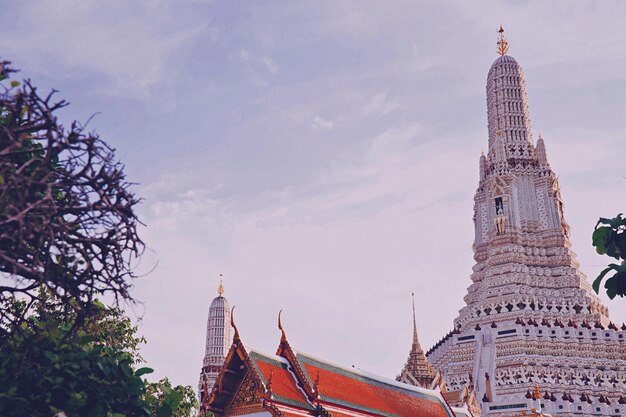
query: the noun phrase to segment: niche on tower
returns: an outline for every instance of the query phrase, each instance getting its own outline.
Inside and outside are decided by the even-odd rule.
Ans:
[[[495,200],[495,209],[496,215],[499,215],[504,214],[504,210],[503,201],[502,197],[496,197]]]
[[[501,235],[505,233],[506,229],[506,217],[504,213],[504,206],[502,197],[495,197],[494,201],[495,207],[495,212],[496,214],[495,219],[495,223],[497,235]]]

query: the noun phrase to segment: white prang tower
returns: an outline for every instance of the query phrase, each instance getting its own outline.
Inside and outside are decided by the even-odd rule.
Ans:
[[[223,297],[224,289],[221,279],[218,288],[218,297],[214,298],[210,305],[207,324],[206,342],[206,346],[202,369],[200,375],[198,397],[201,404],[205,397],[210,395],[211,391],[231,345],[230,328],[231,330],[231,311],[227,299]]]
[[[609,320],[608,310],[593,292],[572,250],[557,177],[550,167],[543,138],[533,141],[523,72],[516,60],[507,54],[508,44],[500,27],[499,56],[492,65],[487,76],[488,152],[479,159],[479,183],[474,199],[475,238],[473,247],[475,263],[468,292],[464,299],[466,303],[455,320],[453,330],[427,353],[431,366],[442,371],[446,382],[451,389],[457,389],[473,381],[483,416],[511,417],[531,412],[536,394],[535,384],[540,387],[543,411],[556,416],[626,416],[626,326],[619,328]]]

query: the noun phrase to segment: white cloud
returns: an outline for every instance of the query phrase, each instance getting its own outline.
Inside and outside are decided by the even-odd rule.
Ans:
[[[397,99],[393,99],[389,100],[386,93],[379,93],[374,95],[363,111],[364,116],[383,116],[391,112],[399,107],[401,105]]]
[[[276,74],[278,70],[278,66],[277,65],[271,57],[267,56],[266,56],[261,59],[271,74]]]
[[[245,49],[241,49],[239,53],[239,58],[241,61],[242,62],[247,62],[251,60],[252,56],[251,52]]]
[[[333,128],[334,126],[334,122],[330,120],[324,118],[318,115],[316,115],[313,120],[313,124],[314,128],[325,130],[329,130]]]
[[[109,2],[64,0],[52,2],[29,2],[20,14],[18,27],[14,32],[2,35],[15,39],[8,46],[14,55],[25,56],[17,51],[29,51],[29,62],[19,63],[32,70],[38,62],[38,70],[43,72],[58,71],[70,78],[80,78],[90,73],[105,77],[106,82],[99,93],[115,95],[127,95],[144,98],[149,96],[154,88],[172,75],[171,71],[177,51],[192,40],[210,32],[208,21],[191,26],[182,25],[178,22],[172,26],[168,18],[169,2],[154,3],[148,2],[136,4],[132,7],[126,2]],[[41,37],[45,32],[45,42]]]

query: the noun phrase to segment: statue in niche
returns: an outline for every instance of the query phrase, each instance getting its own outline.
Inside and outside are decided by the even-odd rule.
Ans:
[[[496,231],[499,235],[503,235],[506,230],[506,217],[503,216],[505,215],[499,215],[497,216],[496,217]]]
[[[495,199],[496,211],[495,223],[496,227],[497,235],[501,235],[505,233],[506,227],[506,217],[504,213],[502,197],[498,197]]]

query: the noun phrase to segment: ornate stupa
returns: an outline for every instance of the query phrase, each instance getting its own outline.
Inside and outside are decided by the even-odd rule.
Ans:
[[[499,56],[492,64],[487,77],[488,153],[479,158],[479,183],[474,199],[475,240],[473,246],[475,263],[464,305],[455,321],[453,329],[426,354],[432,367],[442,371],[445,383],[452,391],[473,382],[483,416],[510,416],[531,415],[537,384],[542,388],[543,412],[555,416],[626,415],[626,327],[619,328],[610,320],[607,309],[593,292],[571,248],[570,238],[557,176],[550,167],[543,138],[533,139],[523,71],[517,61],[508,54],[508,44],[500,27]]]
[[[224,289],[221,279],[218,288],[218,296],[210,303],[207,325],[205,353],[200,377],[198,390],[199,394],[198,396],[201,401],[210,394],[216,379],[220,371],[231,345],[231,311],[227,299],[223,297]]]

